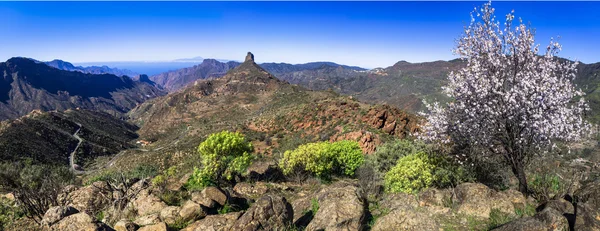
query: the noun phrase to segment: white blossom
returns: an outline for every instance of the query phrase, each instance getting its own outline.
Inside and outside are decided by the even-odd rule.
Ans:
[[[556,57],[562,46],[552,38],[543,55],[539,55],[539,45],[535,44],[533,32],[520,19],[518,25],[513,25],[514,16],[512,12],[506,16],[506,21],[502,26],[494,17],[494,10],[488,2],[478,11],[473,11],[470,25],[464,29],[464,36],[457,41],[457,48],[453,51],[466,61],[466,67],[449,74],[448,83],[442,90],[454,100],[443,107],[436,102],[432,104],[425,103],[430,113],[423,114],[428,120],[417,137],[426,141],[479,146],[491,154],[504,156],[507,161],[520,161],[520,165],[529,155],[542,152],[553,146],[556,140],[573,141],[581,139],[590,126],[582,117],[584,112],[590,109],[583,98],[584,93],[575,87],[572,82],[576,75],[577,62],[562,61]]]

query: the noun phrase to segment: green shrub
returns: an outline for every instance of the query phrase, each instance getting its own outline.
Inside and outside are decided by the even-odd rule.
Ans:
[[[24,213],[21,209],[21,208],[17,206],[15,202],[4,198],[0,198],[0,230],[3,230],[9,225],[17,219],[23,217]]]
[[[164,188],[167,182],[167,180],[165,176],[161,174],[160,174],[153,178],[151,182],[153,186],[161,188]]]
[[[193,173],[188,182],[188,186],[192,188],[202,188],[211,185],[218,185],[223,181],[231,182],[235,176],[243,173],[252,162],[253,157],[251,154],[253,148],[252,144],[245,139],[244,135],[227,131],[223,131],[218,133],[212,134],[203,142],[199,145],[198,150],[202,158],[202,169],[195,168]]]
[[[544,202],[549,200],[557,196],[562,196],[566,188],[564,183],[557,174],[549,173],[535,173],[529,180],[529,189],[531,192],[531,196],[540,202]]]
[[[382,144],[382,145],[377,147],[375,153],[373,153],[375,164],[380,172],[386,172],[396,165],[399,159],[406,156],[420,152],[424,152],[426,149],[423,143],[416,143],[409,140],[403,139],[401,140],[396,140]]]
[[[349,176],[353,176],[356,170],[363,164],[364,160],[364,156],[358,142],[354,141],[342,140],[344,141],[340,141],[332,143],[327,147],[327,152],[329,152],[337,158],[337,166],[342,173]]]
[[[401,192],[412,193],[417,192],[432,185],[434,181],[434,169],[435,167],[431,162],[427,154],[423,152],[418,152],[420,153],[413,154],[400,158],[397,163],[398,164],[385,174],[385,189],[389,192]]]
[[[331,174],[336,174],[353,176],[355,171],[364,161],[364,157],[358,143],[354,141],[341,141],[333,143],[323,142],[309,143],[300,146],[294,150],[289,150],[284,153],[283,157],[280,161],[279,165],[284,174],[288,175],[296,171],[307,171],[321,178],[329,178]]]
[[[386,173],[384,178],[385,182],[385,190],[389,192],[399,192],[414,193],[431,186],[443,187],[454,186],[462,182],[468,181],[472,180],[467,171],[461,166],[456,164],[446,156],[433,154],[428,154],[424,152],[413,153],[399,159],[396,165]]]

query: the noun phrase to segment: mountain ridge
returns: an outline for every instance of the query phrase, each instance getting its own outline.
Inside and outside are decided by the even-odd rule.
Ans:
[[[46,111],[53,110],[63,110],[81,107],[85,109],[104,111],[116,116],[122,115],[138,104],[148,99],[166,94],[161,90],[147,82],[135,81],[126,76],[118,76],[107,74],[100,75],[60,70],[26,58],[12,58],[4,62],[0,62],[0,73],[4,74],[0,82],[0,120],[17,118],[37,109]]]

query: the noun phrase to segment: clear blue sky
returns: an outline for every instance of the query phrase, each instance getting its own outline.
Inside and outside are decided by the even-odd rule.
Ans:
[[[258,62],[277,62],[300,63],[315,61],[329,61],[372,68],[389,66],[400,60],[415,62],[455,59],[451,51],[464,26],[470,19],[469,14],[475,6],[481,6],[484,2],[465,2],[0,2],[0,61],[16,56],[23,56],[43,60],[61,59],[72,62],[121,61],[152,61],[196,57],[242,60],[247,51],[253,51]],[[600,61],[600,2],[493,2],[498,18],[504,19],[504,15],[514,8],[516,16],[531,24],[537,31],[536,42],[546,45],[550,37],[560,36],[563,49],[561,56],[582,61],[587,63]]]

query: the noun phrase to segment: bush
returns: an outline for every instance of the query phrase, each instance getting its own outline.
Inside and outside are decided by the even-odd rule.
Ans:
[[[307,171],[321,178],[329,178],[331,174],[336,174],[353,176],[355,171],[364,161],[364,157],[358,143],[354,141],[341,141],[333,143],[325,142],[310,143],[301,145],[293,151],[289,150],[284,153],[283,157],[280,161],[279,165],[285,175],[289,175],[296,171]]]
[[[396,140],[389,142],[385,143],[377,148],[374,154],[373,152],[374,160],[375,164],[380,172],[386,172],[396,165],[399,159],[406,156],[427,150],[424,145],[425,144],[412,142],[413,141],[402,139],[404,140]]]
[[[454,186],[462,182],[471,181],[471,178],[466,169],[461,166],[456,164],[446,156],[433,153],[418,152],[404,157],[398,160],[397,165],[385,174],[385,189],[389,192],[401,192],[414,193],[431,186],[436,186],[441,188],[445,187]]]
[[[13,193],[17,202],[23,210],[26,216],[34,220],[35,222],[40,223],[45,213],[50,207],[65,203],[59,200],[58,195],[60,189],[67,185],[72,183],[75,178],[69,168],[63,166],[41,165],[31,165],[31,163],[16,163],[14,164],[0,164],[0,191],[7,191]]]
[[[395,167],[391,168],[392,169],[385,174],[385,189],[389,192],[398,192],[415,193],[434,184],[434,170],[435,166],[431,164],[431,162],[427,154],[423,152],[409,155],[399,159]]]
[[[363,164],[364,160],[364,156],[358,142],[354,141],[342,140],[344,141],[340,141],[332,143],[327,147],[327,152],[329,152],[337,158],[337,167],[339,168],[339,172],[349,176],[353,176],[356,170]]]
[[[10,225],[13,222],[24,215],[20,208],[17,206],[15,202],[8,199],[2,198],[0,196],[0,230],[5,230],[6,226]]]
[[[188,188],[202,188],[211,185],[218,185],[225,181],[231,183],[235,176],[242,174],[252,162],[253,157],[251,154],[253,148],[252,144],[245,139],[244,135],[227,131],[223,131],[218,133],[212,134],[203,142],[199,145],[198,150],[202,158],[202,169],[195,168],[193,173],[188,182]]]

